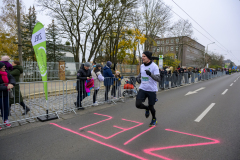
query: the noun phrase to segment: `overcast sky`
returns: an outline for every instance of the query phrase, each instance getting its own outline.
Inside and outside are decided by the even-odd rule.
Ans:
[[[194,30],[194,36],[197,40],[200,43],[206,47],[209,43],[215,42],[215,44],[209,45],[208,50],[224,55],[225,59],[230,59],[238,65],[240,65],[240,4],[240,0],[173,0],[165,0],[164,2],[170,6],[171,6],[173,11],[183,18],[189,20],[193,24]],[[44,12],[38,12],[37,19],[45,25],[45,28],[51,22],[51,18],[46,16]],[[23,0],[27,10],[29,6],[35,4],[35,0]],[[176,4],[177,4],[195,20],[201,27],[196,24],[190,17],[179,8]],[[176,21],[181,18],[173,13],[172,22]],[[40,8],[36,8],[37,11],[40,11]],[[203,27],[206,31],[202,30]],[[200,31],[201,33],[197,32]]]

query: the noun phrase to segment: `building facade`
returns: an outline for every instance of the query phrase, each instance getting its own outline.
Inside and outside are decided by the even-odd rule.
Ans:
[[[201,44],[194,40],[188,37],[184,36],[180,37],[175,37],[161,38],[159,37],[155,38],[156,46],[153,47],[152,50],[155,55],[164,55],[168,53],[174,53],[176,56],[181,62],[180,66],[191,67],[203,67],[204,65],[204,59],[205,47]]]

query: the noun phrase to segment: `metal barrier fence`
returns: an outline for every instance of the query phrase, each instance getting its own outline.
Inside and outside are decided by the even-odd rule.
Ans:
[[[133,75],[128,77],[120,78],[105,78],[103,83],[102,81],[98,87],[93,88],[89,89],[87,94],[84,95],[85,92],[82,92],[81,85],[88,85],[83,81],[78,80],[58,81],[47,81],[48,87],[48,98],[47,102],[45,98],[44,87],[44,82],[40,81],[36,82],[27,82],[17,83],[13,89],[13,98],[9,98],[11,93],[7,91],[0,91],[0,101],[1,115],[9,120],[9,123],[13,126],[21,125],[26,123],[38,121],[37,117],[47,115],[46,110],[48,111],[48,114],[56,114],[59,118],[59,115],[70,112],[74,112],[80,109],[85,109],[86,107],[95,106],[107,103],[112,103],[125,102],[129,98],[137,97],[136,96],[138,92],[139,84],[136,83],[136,79]],[[179,86],[197,82],[202,80],[206,80],[211,79],[225,75],[225,72],[217,72],[216,74],[208,73],[193,73],[189,73],[166,75],[162,77],[159,83],[159,89],[173,88]],[[0,122],[0,127],[4,126],[4,122]],[[81,99],[81,95],[86,97]],[[8,113],[9,110],[9,116],[6,116]],[[94,101],[94,97],[96,98]]]
[[[37,62],[27,61],[23,61],[23,81],[28,82],[36,81],[40,81],[42,80],[38,65],[38,63]],[[75,78],[79,69],[80,69],[81,65],[81,63],[79,62],[65,62],[65,76],[68,78]],[[48,80],[59,80],[59,62],[47,62],[47,70]],[[138,65],[133,65],[117,64],[116,66],[116,70],[120,71],[122,74],[127,75],[137,75],[138,73]]]
[[[162,89],[168,89],[181,86],[184,85],[192,83],[195,83],[199,81],[203,81],[215,78],[220,77],[224,75],[226,75],[226,73],[225,71],[221,72],[222,71],[216,71],[218,72],[214,72],[196,73],[191,72],[185,73],[174,73],[170,75],[171,74],[163,75],[161,76],[161,80],[159,83],[159,88]]]

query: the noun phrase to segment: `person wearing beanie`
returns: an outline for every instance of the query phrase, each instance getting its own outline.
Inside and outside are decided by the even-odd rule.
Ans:
[[[94,80],[94,89],[93,102],[93,106],[97,106],[98,104],[96,100],[97,98],[97,94],[99,90],[101,85],[100,85],[103,80],[104,82],[104,78],[101,73],[101,68],[102,68],[100,64],[97,64],[93,71],[91,73]]]
[[[12,125],[8,122],[9,110],[9,90],[13,88],[16,83],[16,82],[13,76],[7,71],[4,63],[0,62],[0,103],[1,115],[4,122],[4,124],[6,127],[10,127]],[[2,129],[0,126],[0,130]]]
[[[106,65],[103,69],[104,82],[105,90],[105,101],[108,102],[108,93],[110,90],[111,85],[113,85],[113,81],[114,77],[113,79],[114,76],[111,70],[111,68],[112,62],[108,61],[106,64]]]
[[[145,117],[148,118],[150,114],[149,111],[150,111],[152,115],[152,119],[150,125],[151,126],[149,127],[154,126],[157,124],[157,120],[155,114],[156,110],[155,112],[154,106],[157,98],[156,96],[156,92],[158,91],[157,81],[158,83],[160,80],[160,75],[158,67],[153,61],[152,63],[152,53],[148,51],[144,51],[142,55],[142,59],[143,63],[140,68],[140,73],[136,79],[138,83],[140,83],[139,91],[137,96],[136,99],[136,107],[139,109],[145,109]],[[146,99],[147,97],[148,99],[148,106],[144,105],[143,103]]]
[[[10,57],[8,56],[4,56],[2,57],[0,62],[4,63],[6,67],[6,70],[9,71],[13,70],[13,66],[9,63]]]
[[[89,68],[90,68],[91,64],[92,63],[87,62],[83,64],[82,63],[81,67],[77,73],[77,86],[76,88],[78,92],[77,98],[77,102],[74,102],[75,106],[79,109],[85,109],[82,107],[82,103],[81,103],[84,98],[87,97],[87,93],[85,88],[85,84],[86,80],[88,80],[92,79],[91,74],[91,72]]]
[[[111,61],[107,61],[106,65],[110,68],[112,64],[112,62]]]

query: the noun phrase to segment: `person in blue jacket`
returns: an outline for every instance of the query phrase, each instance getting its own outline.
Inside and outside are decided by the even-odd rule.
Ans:
[[[110,90],[111,85],[113,85],[113,79],[114,75],[112,73],[111,68],[112,62],[108,61],[106,64],[106,65],[103,69],[104,82],[105,90],[105,101],[108,101],[108,93]]]

